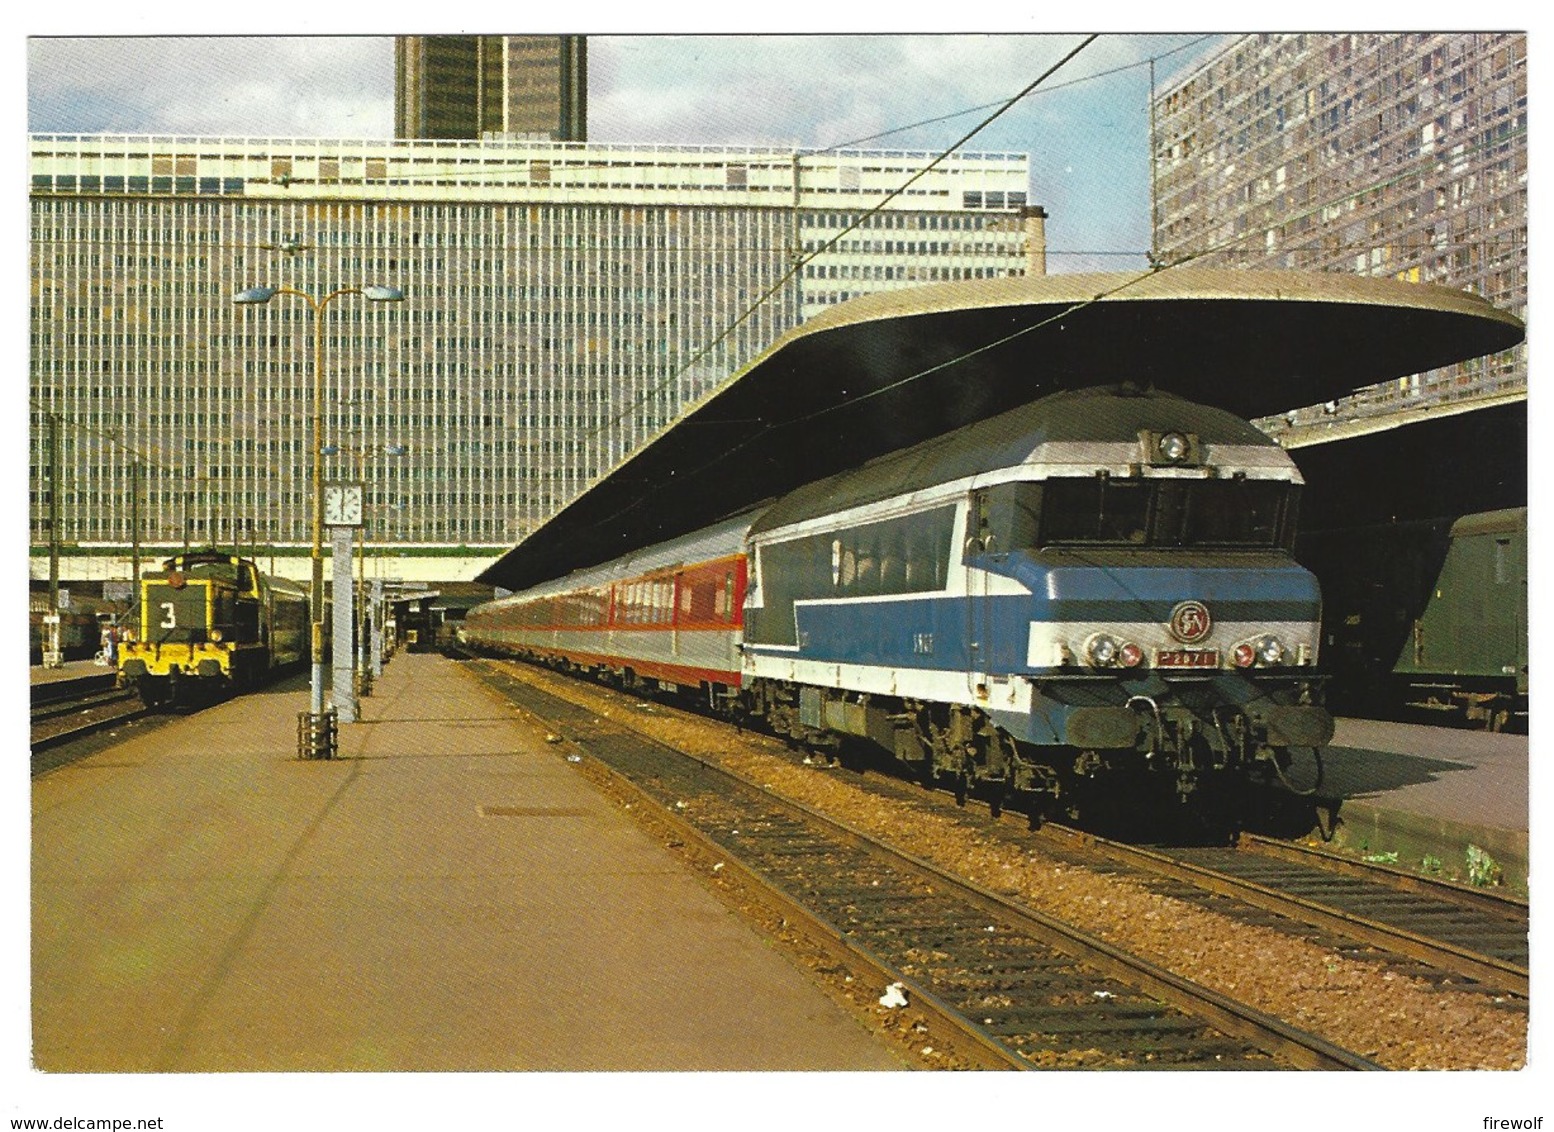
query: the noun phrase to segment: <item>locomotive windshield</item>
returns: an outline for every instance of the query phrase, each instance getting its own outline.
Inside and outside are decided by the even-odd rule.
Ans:
[[[1138,548],[1289,548],[1292,543],[1297,485],[1282,481],[1237,478],[1210,480],[1162,479],[1116,479],[1098,476],[1003,484],[986,491],[986,515],[992,550],[1014,550],[1072,546]]]

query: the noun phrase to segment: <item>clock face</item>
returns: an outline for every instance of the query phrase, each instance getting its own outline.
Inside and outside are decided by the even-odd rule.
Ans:
[[[325,488],[324,511],[324,524],[334,526],[354,526],[361,524],[362,506],[362,489],[360,485],[330,485]]]

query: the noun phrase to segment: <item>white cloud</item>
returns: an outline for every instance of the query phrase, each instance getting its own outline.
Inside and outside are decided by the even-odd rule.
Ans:
[[[387,137],[392,133],[393,40],[379,37],[147,37],[36,39],[29,41],[28,129],[267,135],[305,131],[336,135]]]
[[[1081,41],[1079,35],[965,35],[594,36],[590,38],[590,136],[594,141],[821,146],[938,150],[957,140],[991,112],[985,108],[1017,93]],[[28,129],[43,132],[140,132],[250,136],[390,137],[392,133],[393,40],[379,36],[170,37],[36,39],[29,41]],[[1190,36],[1103,36],[967,146],[1031,154],[1032,200],[1049,208],[1053,247],[1144,247],[1147,233],[1147,71],[1140,68],[1076,83],[1190,41]],[[904,130],[898,128],[938,117],[941,121]]]

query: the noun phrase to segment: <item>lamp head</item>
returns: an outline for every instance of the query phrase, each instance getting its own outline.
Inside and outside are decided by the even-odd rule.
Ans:
[[[261,304],[266,303],[277,293],[277,288],[262,286],[249,288],[237,294],[232,300],[237,304]]]
[[[371,302],[399,302],[404,300],[404,293],[398,288],[388,286],[371,285],[362,287],[362,294]]]

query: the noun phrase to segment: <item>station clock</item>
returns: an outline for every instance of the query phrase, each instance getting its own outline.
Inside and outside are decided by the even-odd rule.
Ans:
[[[323,521],[327,526],[360,526],[362,522],[363,500],[363,489],[361,484],[334,484],[325,486]]]

